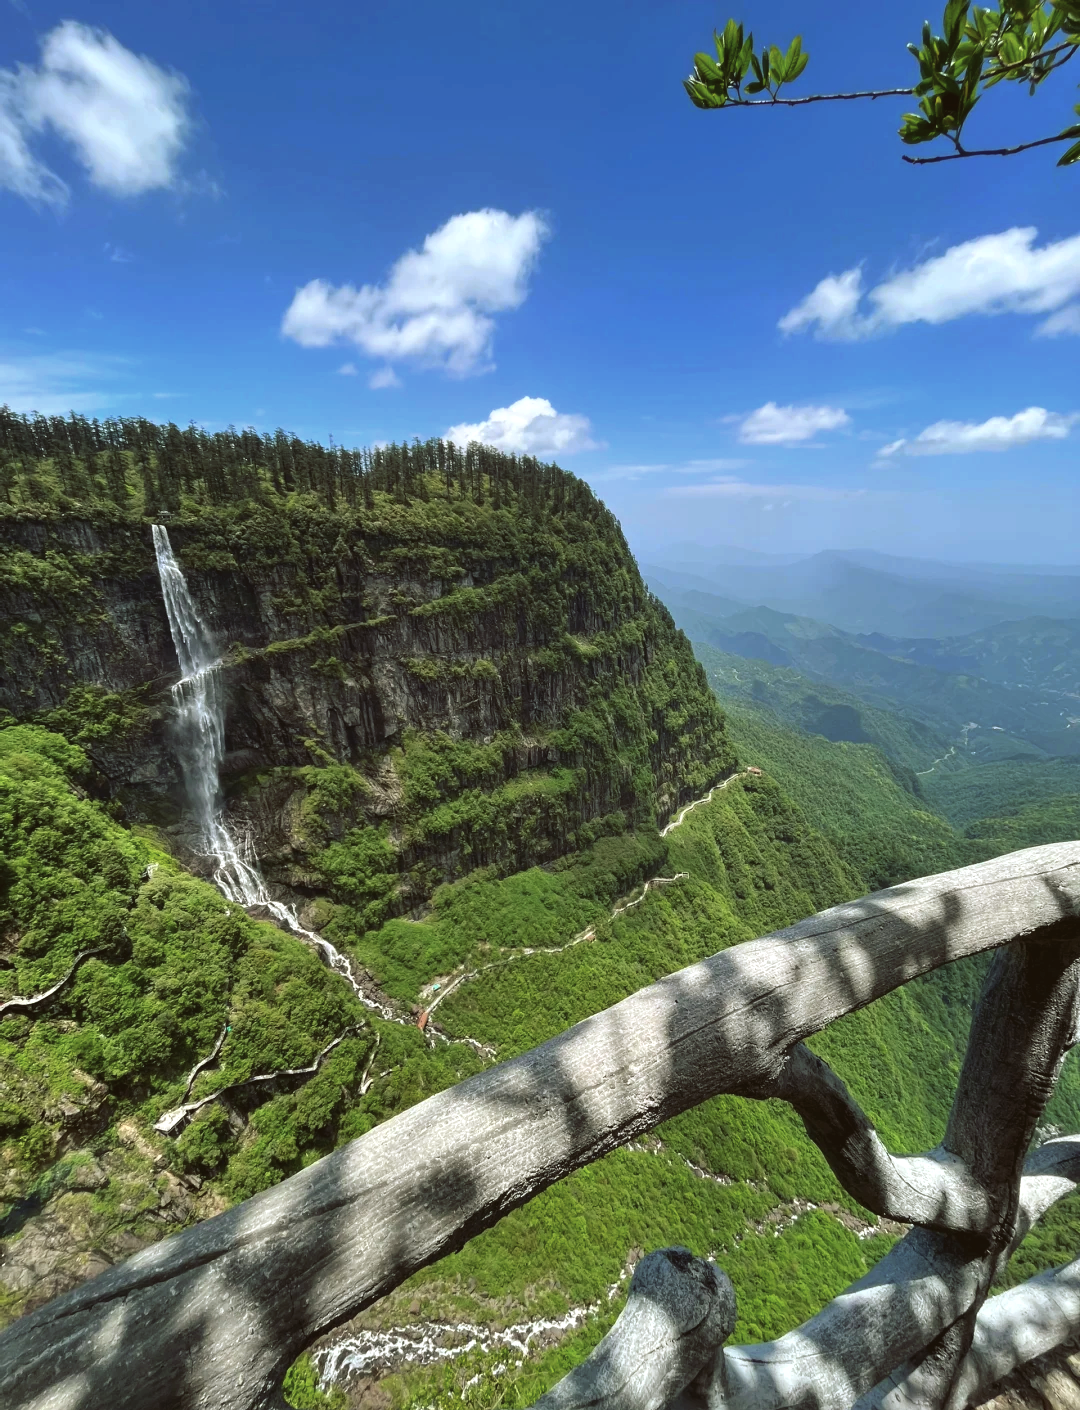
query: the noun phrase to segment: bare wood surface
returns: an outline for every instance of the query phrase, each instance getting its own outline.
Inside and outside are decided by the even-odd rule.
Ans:
[[[281,1404],[278,1388],[285,1369],[306,1345],[565,1175],[675,1114],[721,1092],[752,1093],[778,1074],[790,1047],[838,1018],[939,965],[1026,938],[1071,939],[1080,910],[1080,842],[1033,849],[897,887],[830,910],[763,939],[743,944],[665,978],[533,1050],[415,1106],[268,1192],[147,1250],[18,1321],[0,1337],[0,1402],[9,1410],[80,1410],[84,1407],[240,1410]],[[132,1375],[132,1366],[153,1367],[152,1374]]]
[[[673,1248],[650,1253],[636,1267],[625,1307],[610,1332],[603,1338],[590,1356],[534,1404],[533,1410],[658,1410],[691,1383],[735,1327],[735,1294],[729,1279],[713,1263],[694,1257],[687,1249]]]
[[[990,1231],[981,1241],[931,1233],[938,1260],[979,1267],[978,1286],[970,1305],[926,1350],[891,1374],[871,1399],[882,1410],[911,1410],[928,1405],[964,1410],[955,1384],[972,1345],[978,1311],[1006,1258],[1017,1226],[1022,1163],[1076,1028],[1080,941],[1073,939],[1051,946],[1028,940],[995,956],[979,1001],[944,1140],[944,1148],[959,1158],[986,1190],[994,1213]]]
[[[988,1232],[996,1215],[986,1190],[960,1158],[940,1148],[921,1156],[892,1156],[844,1084],[824,1060],[800,1043],[793,1049],[778,1078],[755,1095],[774,1097],[789,1102],[802,1118],[808,1135],[819,1147],[843,1187],[865,1207],[882,1216],[905,1223],[917,1224],[946,1232]]]
[[[784,1410],[795,1405],[804,1410],[869,1410],[884,1367],[896,1367],[918,1356],[945,1328],[961,1317],[977,1296],[983,1274],[979,1254],[966,1263],[942,1253],[940,1236],[918,1229],[899,1243],[867,1274],[807,1322],[773,1342],[724,1348],[702,1397],[686,1397],[687,1410],[707,1403],[711,1410]],[[1048,1207],[1080,1186],[1080,1135],[1048,1142],[1028,1158],[1021,1186],[1017,1223],[1010,1248],[1015,1248]],[[977,1325],[976,1341],[957,1384],[992,1385],[997,1363],[969,1360],[985,1348]],[[1067,1339],[1067,1307],[1057,1314],[1051,1331],[1055,1339],[1031,1354]],[[1001,1319],[997,1298],[986,1303],[980,1316]],[[1014,1336],[1017,1363],[1025,1342]],[[1071,1329],[1080,1330],[1080,1312]]]

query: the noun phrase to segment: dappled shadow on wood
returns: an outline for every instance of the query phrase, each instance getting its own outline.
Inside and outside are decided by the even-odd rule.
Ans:
[[[236,1410],[282,1404],[279,1387],[286,1368],[307,1345],[566,1175],[675,1114],[719,1094],[766,1095],[797,1044],[829,1023],[942,964],[1022,940],[1068,949],[1080,914],[1080,843],[1039,848],[881,892],[732,949],[665,978],[539,1047],[415,1106],[265,1193],[145,1251],[22,1319],[0,1336],[0,1402],[14,1410],[24,1407],[227,1407]],[[893,1320],[901,1315],[904,1284],[918,1283],[954,1234],[918,1232],[846,1297],[875,1296]],[[957,1283],[934,1293],[918,1327],[930,1336],[974,1302],[963,1268],[984,1259],[985,1248],[947,1258]]]

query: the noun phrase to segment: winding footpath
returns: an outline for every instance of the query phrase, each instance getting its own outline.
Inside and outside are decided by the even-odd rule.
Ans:
[[[462,986],[491,971],[536,954],[551,955],[561,954],[578,945],[595,940],[599,924],[608,924],[641,904],[652,889],[659,889],[690,878],[689,872],[680,872],[671,877],[653,877],[644,883],[639,894],[632,899],[624,898],[618,902],[604,920],[595,922],[559,947],[523,947],[504,957],[456,976],[433,1000],[419,1018],[418,1025],[427,1028],[433,1014],[442,1003]],[[757,769],[749,768],[737,772],[715,785],[704,795],[681,808],[673,820],[660,831],[660,837],[664,838],[680,827],[694,810],[711,802],[717,793],[727,788],[729,784],[751,772],[760,773]],[[421,990],[421,996],[435,993],[436,981],[432,981]]]

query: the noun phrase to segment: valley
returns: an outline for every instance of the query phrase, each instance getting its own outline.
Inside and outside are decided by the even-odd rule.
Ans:
[[[989,629],[968,645],[878,641],[768,607],[711,616],[698,589],[671,590],[671,612],[648,591],[616,522],[581,481],[552,465],[443,443],[337,453],[294,440],[151,425],[7,419],[3,432],[0,725],[0,1314],[9,1321],[143,1247],[268,1187],[428,1096],[539,1043],[680,967],[873,889],[1079,831],[1080,747],[1049,752],[1066,734],[1048,702],[1056,635],[1008,646],[1033,683],[946,672],[946,662],[990,659]],[[738,1341],[777,1336],[870,1268],[899,1233],[846,1195],[786,1104],[722,1096],[689,1111],[563,1181],[421,1273],[304,1353],[285,1382],[296,1408],[528,1405],[610,1327],[643,1251],[678,1242],[717,1258],[738,1288]],[[838,1023],[813,1041],[856,1094],[893,1150],[920,1150],[940,1140],[982,966],[966,962],[916,982]],[[1078,1225],[1066,1201],[1015,1256],[1016,1270],[1048,1266]],[[1080,1129],[1080,1078],[1069,1063],[1046,1121]]]

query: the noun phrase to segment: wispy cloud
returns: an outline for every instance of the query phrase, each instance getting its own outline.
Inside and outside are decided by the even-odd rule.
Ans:
[[[1080,413],[1064,415],[1038,407],[1030,407],[1010,417],[994,416],[980,423],[943,420],[933,423],[911,439],[899,439],[880,449],[879,461],[899,455],[919,456],[972,453],[982,451],[1002,452],[1040,440],[1062,440],[1068,437],[1073,426],[1080,421]]]
[[[693,459],[681,462],[616,464],[599,473],[589,477],[591,481],[636,480],[649,476],[662,474],[675,475],[697,475],[714,474],[724,471],[737,471],[745,468],[752,462],[739,458],[714,458],[710,459]]]
[[[93,411],[112,405],[118,398],[117,390],[108,386],[130,371],[130,363],[122,358],[72,352],[24,356],[0,353],[0,404],[8,404],[13,410],[54,415],[75,411]]]
[[[699,498],[722,498],[742,500],[763,500],[782,503],[843,501],[865,498],[870,492],[862,488],[850,489],[833,486],[805,484],[773,484],[749,482],[735,477],[727,477],[700,484],[687,484],[668,487],[664,494],[674,497]]]
[[[591,436],[591,424],[586,416],[557,412],[548,399],[534,397],[523,397],[507,407],[494,409],[484,421],[472,424],[464,423],[451,427],[445,434],[446,439],[461,445],[476,441],[510,453],[539,456],[572,454],[598,448]]]
[[[123,47],[110,33],[68,20],[58,25],[43,38],[40,64],[0,70],[0,185],[34,204],[61,206],[68,200],[68,185],[34,153],[35,140],[47,130],[66,142],[86,170],[92,184],[113,195],[128,196],[180,185],[179,162],[191,131],[188,80]]]
[[[120,246],[107,242],[102,249],[106,257],[110,262],[123,264],[132,262],[135,256]]]
[[[318,278],[298,289],[283,318],[282,333],[305,347],[324,347],[350,341],[365,355],[390,363],[406,361],[463,376],[492,370],[493,314],[518,308],[527,297],[530,276],[550,229],[536,210],[513,216],[503,210],[483,209],[454,216],[426,238],[421,249],[408,251],[395,262],[384,284],[334,286]]]
[[[378,369],[372,373],[368,380],[368,386],[373,390],[392,389],[399,388],[404,385],[392,367],[387,366]]]
[[[861,266],[822,279],[812,292],[779,321],[779,330],[788,334],[810,331],[820,339],[848,341],[863,339],[910,323],[942,324],[965,316],[1005,314],[1050,315],[1035,331],[1048,336],[1080,333],[1080,304],[1073,303],[1080,295],[1080,235],[1037,247],[1037,230],[1032,227],[1015,227],[1006,231],[970,239],[889,278],[865,292]]]
[[[842,428],[850,425],[851,419],[846,411],[838,407],[818,405],[780,405],[771,401],[745,416],[732,419],[738,422],[738,437],[741,443],[751,445],[799,446],[811,443],[818,433]]]

